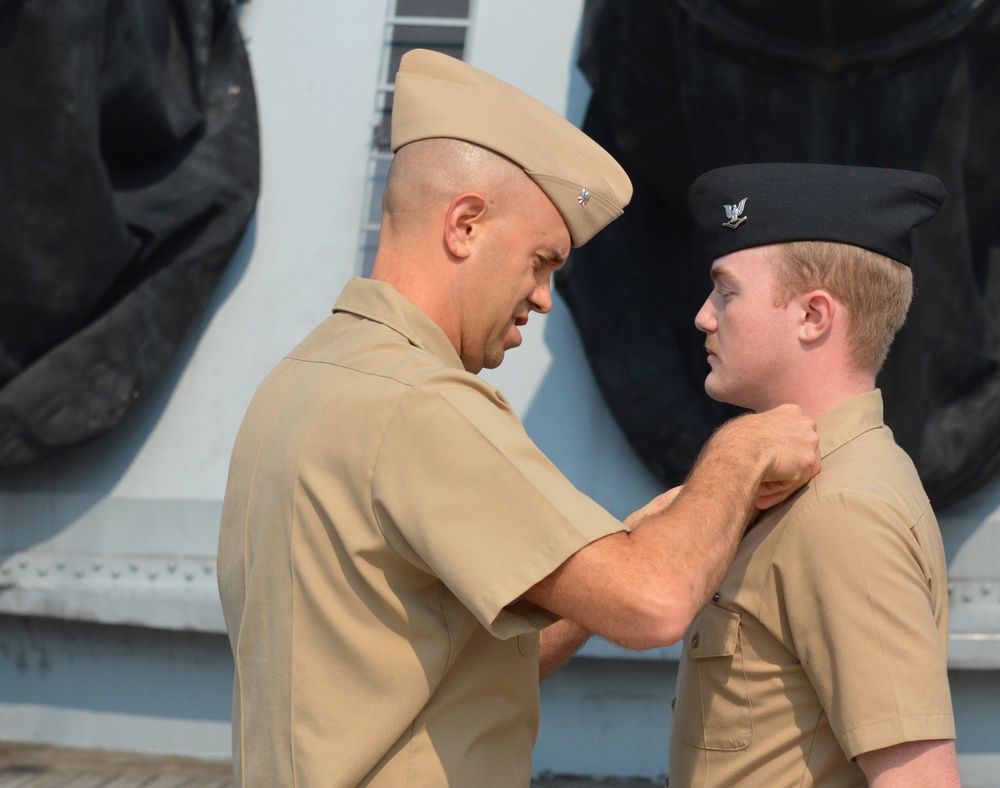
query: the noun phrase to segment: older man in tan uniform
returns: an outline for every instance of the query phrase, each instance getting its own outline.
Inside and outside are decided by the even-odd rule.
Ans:
[[[670,742],[669,786],[732,787],[958,786],[954,723],[947,676],[947,586],[945,557],[938,525],[914,467],[885,425],[875,378],[912,298],[911,229],[934,215],[946,196],[942,184],[930,175],[893,170],[819,165],[762,164],[721,168],[699,178],[689,191],[692,209],[714,263],[715,288],[695,320],[706,335],[710,367],[705,389],[715,398],[756,410],[775,402],[793,402],[818,419],[823,472],[792,497],[762,515],[750,529],[718,591],[685,635]]]
[[[818,470],[814,421],[791,406],[733,421],[709,441],[683,492],[665,509],[665,499],[651,503],[624,525],[573,487],[532,443],[502,394],[475,375],[518,345],[529,314],[551,309],[550,276],[569,253],[621,213],[631,194],[629,179],[609,155],[560,116],[503,82],[442,54],[416,50],[405,55],[395,84],[393,150],[373,278],[348,282],[331,315],[279,364],[256,393],[234,447],[220,536],[218,581],[236,666],[233,719],[234,764],[241,783],[256,786],[527,786],[538,719],[538,679],[595,631],[629,647],[675,642],[721,578],[754,505],[783,499]]]

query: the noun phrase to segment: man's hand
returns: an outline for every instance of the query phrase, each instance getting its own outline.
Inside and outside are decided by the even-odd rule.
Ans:
[[[721,440],[734,442],[738,446],[745,446],[747,452],[766,451],[768,462],[762,478],[756,505],[758,509],[766,509],[783,501],[807,482],[820,471],[819,442],[815,420],[804,415],[797,405],[781,405],[769,411],[740,417],[729,422],[718,431],[717,437]]]

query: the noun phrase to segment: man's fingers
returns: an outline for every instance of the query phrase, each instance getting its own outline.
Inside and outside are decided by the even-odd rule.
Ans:
[[[716,437],[729,444],[731,451],[753,457],[762,463],[757,466],[761,483],[758,491],[757,506],[762,509],[780,503],[807,482],[820,471],[819,440],[815,419],[805,415],[799,406],[787,404],[779,406],[771,410],[739,417],[725,424]]]
[[[772,450],[772,459],[761,483],[756,504],[758,509],[765,509],[781,503],[812,478],[820,471],[819,439],[815,420],[805,415],[798,406],[784,405],[758,415],[762,417],[761,425],[769,431],[769,439]]]
[[[793,482],[795,489],[819,472],[820,465],[819,450],[819,441],[815,420],[804,415],[797,406],[784,405],[760,415],[766,418],[764,426],[770,429],[773,443],[772,463],[764,477],[765,482]]]
[[[817,456],[816,460],[803,475],[793,480],[787,479],[762,482],[759,488],[756,509],[763,510],[770,508],[782,502],[807,483],[822,469]]]
[[[756,508],[760,510],[765,510],[774,506],[784,501],[793,493],[800,488],[803,484],[793,483],[765,482],[761,484],[756,504]]]

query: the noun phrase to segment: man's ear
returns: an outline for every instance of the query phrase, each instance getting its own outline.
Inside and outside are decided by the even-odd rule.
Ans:
[[[450,203],[445,217],[444,240],[449,253],[455,258],[466,259],[471,252],[471,244],[478,236],[487,211],[487,203],[484,197],[477,193],[465,193],[457,197]]]
[[[823,290],[814,290],[802,296],[799,301],[802,309],[802,318],[799,328],[799,339],[805,343],[811,343],[825,338],[830,332],[838,306],[836,302],[828,292]]]

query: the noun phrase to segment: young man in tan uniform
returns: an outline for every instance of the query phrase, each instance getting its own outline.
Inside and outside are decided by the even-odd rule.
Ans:
[[[913,465],[885,425],[875,377],[906,314],[912,296],[911,229],[934,216],[945,198],[944,186],[934,177],[905,171],[822,165],[762,164],[717,169],[696,180],[689,193],[693,214],[712,258],[715,287],[695,321],[705,334],[710,370],[705,386],[711,397],[759,412],[778,402],[794,402],[818,420],[823,472],[788,500],[761,515],[747,533],[719,590],[685,635],[671,732],[669,786],[839,787],[846,786],[958,786],[954,723],[947,676],[947,589],[945,557],[937,522]]]
[[[510,86],[444,54],[416,50],[405,55],[396,81],[392,133],[394,150],[373,277],[349,282],[329,316],[271,372],[254,397],[234,447],[220,537],[218,582],[236,666],[233,721],[234,764],[241,783],[256,786],[528,786],[538,717],[538,680],[594,631],[629,647],[675,642],[721,578],[755,504],[781,500],[819,469],[814,421],[792,406],[731,422],[710,441],[684,490],[668,508],[655,501],[625,525],[575,489],[531,442],[503,395],[475,374],[499,364],[531,313],[551,309],[550,276],[578,246],[620,214],[632,192],[627,176],[607,153],[557,114]]]

